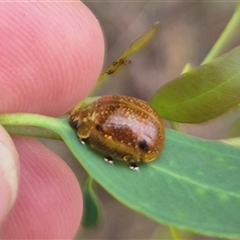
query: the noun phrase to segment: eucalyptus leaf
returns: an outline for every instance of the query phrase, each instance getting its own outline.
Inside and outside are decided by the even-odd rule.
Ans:
[[[29,125],[47,128],[59,134],[68,146],[72,152],[93,179],[102,186],[119,201],[134,210],[160,223],[173,226],[184,230],[188,230],[210,236],[231,238],[240,237],[240,219],[239,215],[240,203],[240,149],[217,141],[204,140],[184,135],[172,130],[166,130],[166,142],[161,156],[154,162],[147,164],[142,164],[139,171],[131,171],[125,163],[119,161],[112,165],[108,164],[103,161],[103,156],[92,150],[86,145],[80,144],[75,132],[71,128],[68,123],[67,119],[58,119],[30,114],[8,114],[6,115],[0,115],[0,122],[4,125]]]
[[[240,101],[240,69],[239,65],[240,61],[240,47],[238,47],[225,54],[209,63],[203,65],[194,70],[187,72],[164,86],[150,99],[149,103],[159,114],[162,118],[176,122],[189,123],[201,123],[217,117],[221,115],[237,105]]]
[[[136,53],[145,47],[153,38],[156,34],[159,27],[159,22],[156,22],[148,31],[143,34],[131,44],[129,48],[124,51],[105,71],[99,78],[96,87],[101,83],[106,80],[109,75],[112,74],[118,70],[123,66],[128,64],[129,62],[128,57]]]
[[[91,228],[96,226],[99,220],[100,215],[100,211],[99,202],[97,197],[91,185],[91,183],[92,181],[88,179],[82,191],[83,191],[84,208],[83,215],[81,225],[86,228]]]

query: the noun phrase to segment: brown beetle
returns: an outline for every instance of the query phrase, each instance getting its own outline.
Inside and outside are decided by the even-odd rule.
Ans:
[[[163,147],[164,141],[164,127],[161,119],[158,115],[146,102],[132,97],[116,95],[108,95],[100,98],[85,108],[79,108],[70,115],[70,123],[73,128],[77,130],[77,135],[81,141],[89,143],[91,147],[97,150],[105,155],[105,160],[112,163],[113,159],[123,160],[129,163],[131,169],[136,170],[138,169],[137,162],[150,162],[155,160],[159,155]]]

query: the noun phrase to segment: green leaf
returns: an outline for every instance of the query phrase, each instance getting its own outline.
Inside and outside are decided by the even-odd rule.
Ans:
[[[123,66],[128,64],[129,62],[127,58],[133,54],[137,53],[139,51],[145,47],[153,38],[156,34],[159,27],[159,22],[156,22],[148,31],[143,34],[131,44],[129,48],[122,53],[105,71],[99,78],[97,82],[97,86],[94,87],[96,87],[101,83],[106,80],[109,75],[115,72],[121,68]]]
[[[188,230],[210,236],[231,238],[240,237],[240,218],[238,213],[240,208],[240,149],[220,142],[215,141],[203,140],[185,135],[179,133],[171,130],[166,130],[166,142],[162,154],[157,161],[147,164],[142,164],[139,171],[131,171],[125,163],[119,161],[112,165],[108,164],[103,161],[103,156],[91,150],[88,146],[80,144],[75,133],[69,125],[66,119],[56,119],[39,115],[23,114],[8,114],[0,116],[0,123],[7,125],[29,125],[47,128],[59,134],[79,161],[89,174],[92,177],[119,201],[134,210],[160,223],[170,225],[184,230]]]
[[[150,29],[133,42],[130,46],[119,58],[119,59],[124,58],[126,58],[133,54],[134,54],[144,48],[153,38],[156,34],[159,27],[159,22],[156,22],[152,27],[151,29]]]
[[[82,226],[86,228],[91,228],[96,226],[99,220],[100,211],[99,206],[99,202],[97,197],[94,191],[93,192],[91,181],[92,183],[92,179],[88,179],[84,187],[83,188],[84,209],[83,213],[82,222]]]
[[[191,123],[201,123],[217,117],[234,107],[240,102],[240,69],[239,65],[240,61],[240,48],[238,47],[225,54],[213,61],[197,68],[182,75],[164,86],[150,99],[149,103],[159,114],[162,118],[176,122]]]

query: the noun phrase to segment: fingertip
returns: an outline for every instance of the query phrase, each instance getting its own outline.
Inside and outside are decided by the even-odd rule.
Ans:
[[[31,112],[54,116],[64,114],[89,93],[97,79],[100,73],[103,61],[104,51],[104,46],[103,35],[98,22],[95,17],[85,5],[79,1],[71,1],[69,2],[6,2],[0,4],[1,20],[0,24],[2,52],[1,51],[0,68],[1,73],[0,84],[4,90],[0,96],[0,112]]]
[[[38,142],[36,140],[23,138],[15,138],[14,142],[19,153],[21,164],[21,178],[18,198],[8,218],[4,224],[1,231],[1,238],[10,239],[14,238],[23,239],[72,239],[78,229],[82,215],[83,203],[81,192],[78,181],[69,167],[57,156]]]
[[[12,207],[16,199],[18,190],[19,180],[19,166],[18,155],[16,151],[13,143],[10,137],[2,126],[0,126],[0,187],[1,191],[0,212],[0,225],[4,219],[7,215]]]

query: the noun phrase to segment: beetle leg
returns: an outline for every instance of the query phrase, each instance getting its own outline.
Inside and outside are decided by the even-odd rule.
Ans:
[[[129,163],[129,165],[130,169],[135,171],[139,170],[139,168],[136,161],[130,158],[133,158],[129,155],[125,155],[123,158],[123,160]]]
[[[134,171],[138,171],[139,169],[139,168],[136,162],[134,161],[129,161],[129,165],[130,169]]]
[[[104,158],[105,162],[106,162],[110,164],[113,164],[114,163],[112,158],[110,157],[106,157]]]
[[[73,129],[78,130],[79,126],[80,126],[79,121],[78,119],[73,120],[75,119],[70,119],[70,124]]]
[[[132,160],[128,160],[129,165],[130,169],[134,171],[138,171],[139,169],[139,168],[136,161]]]
[[[86,144],[87,140],[87,138],[85,139],[79,138],[80,142],[84,145]]]

